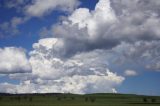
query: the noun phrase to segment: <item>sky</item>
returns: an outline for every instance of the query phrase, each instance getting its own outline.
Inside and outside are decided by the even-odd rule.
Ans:
[[[0,92],[5,93],[73,93],[77,94],[100,93],[120,93],[146,95],[156,95],[160,96],[160,32],[160,0],[0,0]]]

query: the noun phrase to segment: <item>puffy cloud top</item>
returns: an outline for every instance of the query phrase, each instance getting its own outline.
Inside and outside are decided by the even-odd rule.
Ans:
[[[77,54],[71,57],[67,58],[62,58],[60,53],[62,47],[63,48],[64,48],[63,41],[62,39],[56,38],[44,38],[46,39],[41,39],[39,42],[34,44],[34,48],[35,48],[30,54],[30,60],[29,60],[32,66],[32,74],[41,80],[37,80],[36,83],[45,84],[54,88],[53,91],[51,88],[51,91],[56,92],[68,93],[66,92],[75,93],[81,93],[108,92],[112,92],[116,91],[115,87],[122,83],[125,78],[121,76],[119,76],[115,73],[112,73],[107,67],[107,63],[105,59],[105,54],[100,56],[99,55],[102,51],[97,50],[90,52]],[[46,42],[44,41],[51,41],[52,43]],[[101,87],[104,83],[106,86]],[[53,86],[49,85],[51,83]],[[50,80],[51,82],[47,82]]]
[[[89,32],[90,38],[91,36],[93,40],[95,36],[98,36],[98,33],[96,32],[99,32],[99,27],[102,27],[104,24],[109,25],[114,22],[116,21],[116,17],[113,10],[112,9],[110,5],[110,1],[108,0],[100,0],[96,5],[95,10],[91,12],[90,13],[89,9],[85,8],[81,8],[74,11],[73,13],[69,18],[69,19],[72,23],[72,25],[77,24],[79,25],[79,28],[85,28],[85,26],[88,30],[88,34]],[[105,27],[107,27],[106,25]]]
[[[40,46],[45,47],[47,49],[51,49],[58,41],[58,39],[54,38],[46,38],[44,39],[40,39],[38,43],[33,44],[33,48],[40,48]]]

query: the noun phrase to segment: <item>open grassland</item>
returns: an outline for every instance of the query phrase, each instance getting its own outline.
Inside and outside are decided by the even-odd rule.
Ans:
[[[14,95],[4,94],[0,94],[0,106],[160,106],[160,97],[152,96],[142,96],[134,95],[116,94],[94,94],[82,95],[64,94],[32,94]]]

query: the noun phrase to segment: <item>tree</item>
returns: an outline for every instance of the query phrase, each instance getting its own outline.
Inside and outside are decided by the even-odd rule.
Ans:
[[[27,98],[27,96],[24,96],[25,101]]]
[[[95,102],[96,99],[94,98],[90,98],[91,102]]]
[[[4,98],[0,97],[0,101]]]
[[[156,99],[151,99],[152,104],[153,103],[156,102]]]
[[[30,97],[29,100],[31,103],[33,101],[32,97]]]
[[[76,98],[72,97],[70,98],[73,100]]]
[[[143,102],[147,102],[147,98],[143,98]]]
[[[21,98],[19,95],[17,98],[17,99],[20,103]]]
[[[62,99],[59,97],[56,99],[59,101]]]
[[[66,99],[66,96],[62,97],[65,99]]]
[[[85,100],[85,102],[88,102],[88,97],[86,97]]]

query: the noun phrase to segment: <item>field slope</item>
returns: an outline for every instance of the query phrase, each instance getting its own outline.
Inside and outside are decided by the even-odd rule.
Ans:
[[[4,94],[0,94],[0,106],[160,106],[160,97],[156,96],[143,96],[137,95],[119,94],[93,94],[83,95],[65,94],[60,94],[56,93],[58,94],[22,94],[18,95]]]

